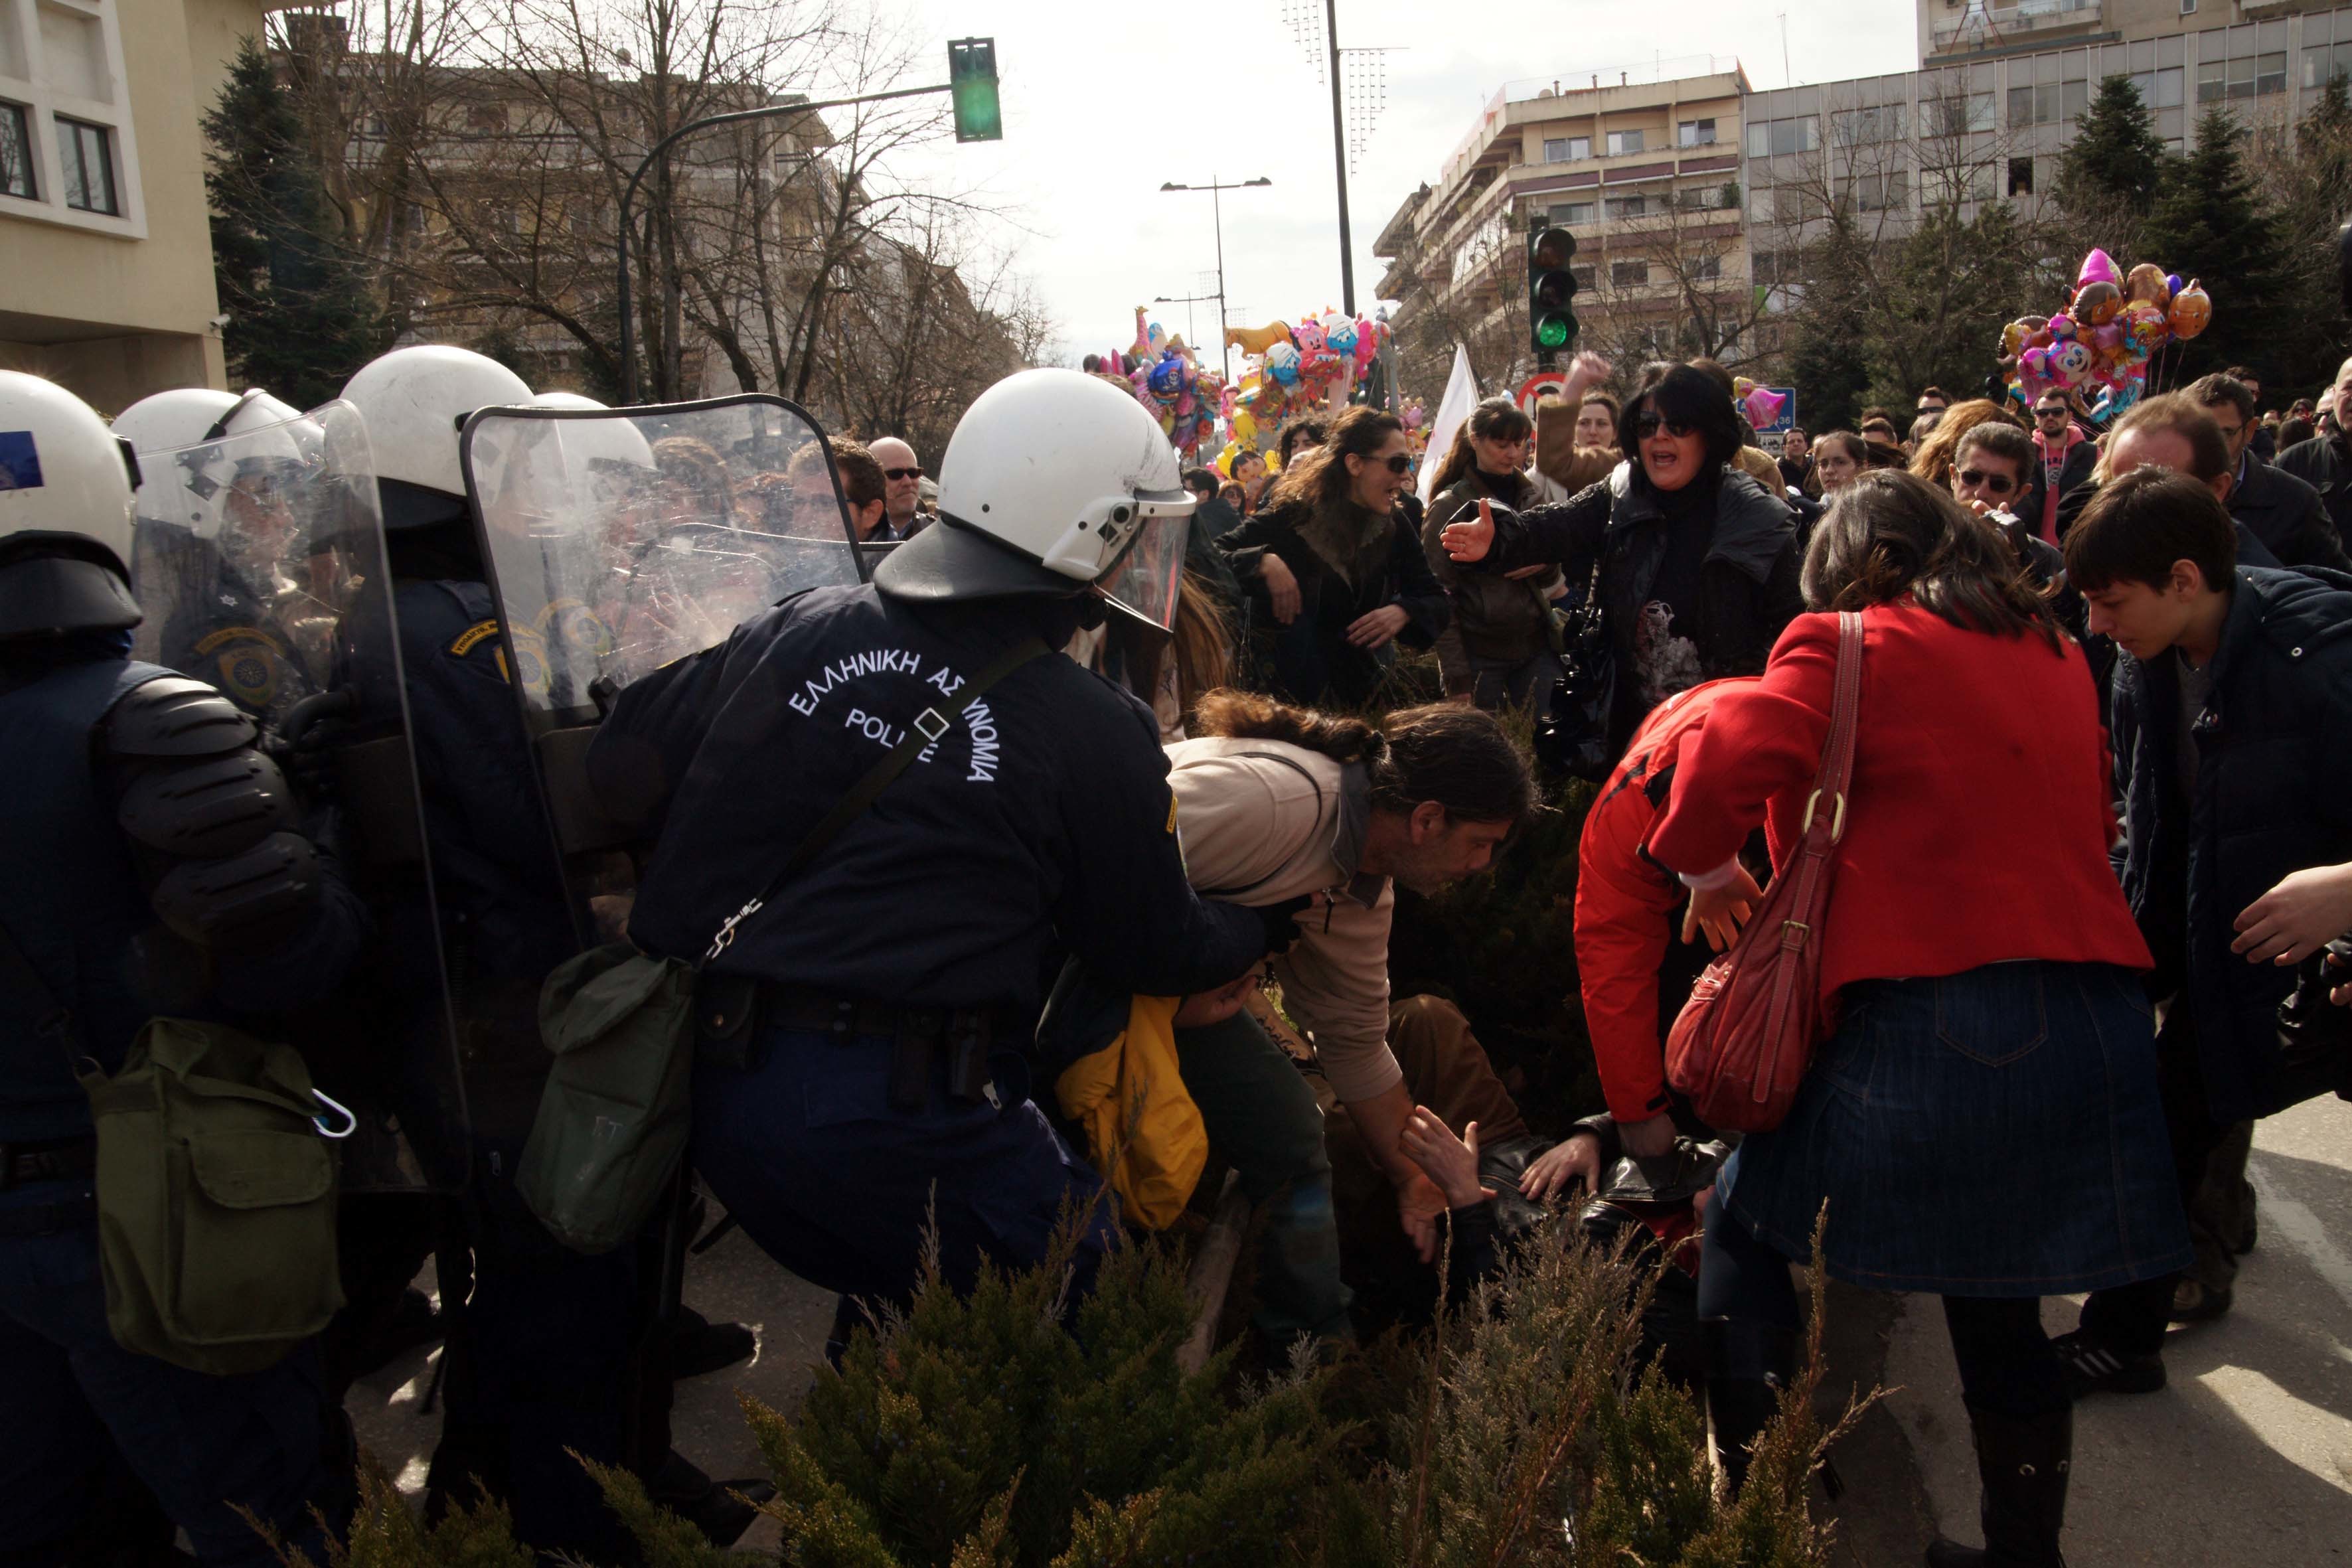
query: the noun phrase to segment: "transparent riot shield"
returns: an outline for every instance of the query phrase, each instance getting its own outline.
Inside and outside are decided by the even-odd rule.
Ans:
[[[354,969],[325,1004],[288,1012],[283,1024],[321,1091],[352,1109],[359,1126],[341,1145],[346,1191],[458,1190],[467,1166],[467,1113],[428,868],[372,455],[358,411],[338,401],[299,418],[176,451],[142,454],[132,579],[146,618],[134,636],[134,655],[213,684],[257,720],[266,746],[286,760],[310,810],[304,827],[325,842],[373,916],[374,935]]]
[[[778,397],[750,395],[700,403],[609,410],[501,408],[479,410],[464,428],[464,466],[539,779],[584,934],[614,935],[630,891],[617,830],[605,822],[586,788],[582,760],[603,708],[618,690],[654,669],[721,643],[739,625],[791,595],[816,586],[854,584],[866,577],[824,435],[807,413]]]

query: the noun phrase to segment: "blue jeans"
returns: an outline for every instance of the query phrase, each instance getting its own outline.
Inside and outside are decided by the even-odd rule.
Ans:
[[[698,1061],[693,1081],[693,1162],[717,1197],[769,1256],[801,1278],[845,1296],[900,1303],[910,1299],[920,1279],[924,1228],[935,1220],[944,1278],[959,1291],[971,1289],[983,1258],[1013,1269],[1041,1262],[1066,1205],[1085,1212],[1071,1300],[1082,1298],[1116,1233],[1098,1178],[1069,1152],[1026,1095],[1025,1072],[1015,1056],[992,1059],[998,1103],[963,1104],[948,1095],[945,1066],[935,1062],[923,1105],[904,1110],[889,1103],[890,1038],[773,1027],[761,1034],[749,1069]]]
[[[110,1463],[110,1441],[211,1568],[279,1562],[233,1504],[247,1509],[318,1563],[325,1562],[323,1535],[308,1510],[331,1505],[322,1455],[326,1397],[315,1347],[309,1346],[266,1371],[230,1377],[210,1376],[121,1349],[109,1333],[95,1224],[81,1218],[37,1234],[0,1234],[0,1558],[30,1567],[66,1563],[66,1542],[81,1525],[96,1477]],[[25,1221],[41,1209],[88,1198],[89,1182],[39,1182],[0,1193],[0,1220]]]

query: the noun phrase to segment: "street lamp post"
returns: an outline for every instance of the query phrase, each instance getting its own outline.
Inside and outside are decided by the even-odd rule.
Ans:
[[[1225,289],[1222,250],[1221,191],[1227,189],[1239,189],[1271,186],[1273,181],[1264,176],[1234,184],[1219,184],[1213,173],[1212,182],[1204,184],[1191,184],[1166,181],[1160,188],[1161,193],[1206,191],[1213,195],[1213,220],[1216,239],[1220,340],[1223,370],[1226,380],[1231,381],[1230,351],[1223,342],[1227,325],[1224,307]]]
[[[1188,307],[1187,328],[1194,341],[1192,345],[1197,353],[1197,331],[1190,307],[1200,302],[1218,300],[1222,304],[1222,295],[1213,293],[1208,295],[1186,297],[1155,297],[1151,303],[1185,303]]]

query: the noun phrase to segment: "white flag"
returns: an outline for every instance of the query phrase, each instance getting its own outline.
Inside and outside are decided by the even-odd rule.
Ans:
[[[1419,495],[1425,507],[1433,499],[1434,478],[1454,441],[1457,428],[1466,420],[1478,400],[1477,386],[1465,345],[1457,342],[1455,355],[1445,390],[1430,427],[1430,438],[1423,458],[1418,483]]]

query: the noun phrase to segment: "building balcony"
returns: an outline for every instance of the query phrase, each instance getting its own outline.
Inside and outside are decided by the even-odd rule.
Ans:
[[[2008,5],[1984,5],[1979,0],[1959,0],[1948,16],[1936,22],[1930,31],[1930,54],[1961,53],[2029,44],[2039,47],[2069,33],[2085,33],[2097,30],[2103,23],[2102,0],[2019,0]]]

